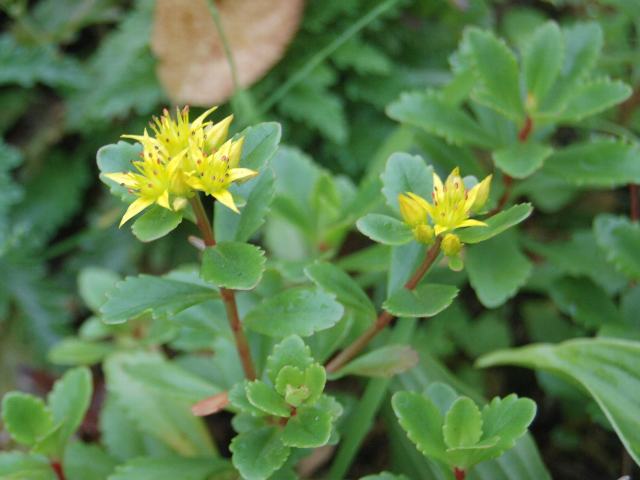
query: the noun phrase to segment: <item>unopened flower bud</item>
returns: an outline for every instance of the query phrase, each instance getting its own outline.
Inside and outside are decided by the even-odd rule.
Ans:
[[[444,254],[449,257],[453,257],[457,256],[460,252],[463,245],[458,236],[454,234],[446,234],[442,240],[441,249]]]
[[[422,224],[416,226],[413,230],[413,234],[416,241],[420,243],[429,245],[433,243],[435,238],[434,230],[430,225],[426,224]]]
[[[472,213],[476,213],[481,212],[486,204],[489,197],[490,189],[491,185],[492,175],[490,175],[485,178],[478,184],[473,188],[477,190],[475,200],[471,208]]]
[[[427,219],[427,214],[428,204],[422,197],[408,191],[406,194],[400,194],[398,197],[400,212],[404,222],[411,227],[416,227],[426,223]]]

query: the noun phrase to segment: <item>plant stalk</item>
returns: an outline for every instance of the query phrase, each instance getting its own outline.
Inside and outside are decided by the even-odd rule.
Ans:
[[[256,380],[256,374],[248,341],[243,328],[238,311],[234,290],[224,288],[220,288],[221,297],[224,304],[229,324],[232,331],[245,376],[249,380]],[[211,247],[216,245],[215,237],[213,229],[204,208],[201,199],[197,193],[190,201],[196,217],[196,223],[203,237],[204,242],[207,247]]]
[[[387,327],[394,318],[390,312],[383,310],[378,317],[374,324],[370,326],[367,330],[350,345],[332,359],[326,366],[326,370],[330,373],[335,372],[341,368],[361,352],[375,336]],[[414,290],[419,283],[438,257],[442,238],[438,237],[434,243],[427,252],[424,260],[404,285],[404,289]]]

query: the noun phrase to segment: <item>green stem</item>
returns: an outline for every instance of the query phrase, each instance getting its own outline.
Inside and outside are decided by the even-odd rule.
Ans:
[[[386,0],[373,8],[366,14],[344,31],[329,44],[314,55],[297,71],[286,80],[263,104],[259,110],[262,115],[277,103],[294,87],[304,80],[305,77],[339,48],[356,34],[391,8],[401,0]]]
[[[365,437],[369,431],[376,415],[384,399],[391,380],[386,378],[369,380],[363,396],[352,414],[347,420],[343,428],[344,434],[328,476],[328,480],[341,480],[347,477],[348,471]],[[404,318],[398,322],[389,339],[390,344],[408,342],[413,334],[417,325],[417,318]]]

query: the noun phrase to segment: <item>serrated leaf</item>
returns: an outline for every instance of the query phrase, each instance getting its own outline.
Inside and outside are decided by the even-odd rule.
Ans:
[[[606,324],[615,323],[621,324],[622,320],[620,312],[605,290],[589,279],[585,278],[571,278],[563,277],[553,282],[549,287],[549,294],[560,311],[570,316],[578,323],[589,329],[595,329]]]
[[[139,156],[142,151],[142,147],[139,143],[133,144],[121,140],[115,144],[106,145],[100,148],[97,153],[97,164],[100,171],[100,180],[110,188],[110,193],[128,203],[136,198],[131,194],[125,186],[121,185],[114,181],[105,177],[104,174],[110,173],[127,172],[132,170],[132,162],[140,159]]]
[[[410,347],[405,345],[389,345],[364,354],[351,361],[335,373],[331,375],[331,379],[336,379],[348,375],[356,375],[377,378],[375,377],[387,378],[403,372],[412,368],[417,364],[419,359],[416,351]]]
[[[418,156],[414,156],[404,153],[394,153],[387,161],[385,170],[381,176],[383,184],[382,191],[386,198],[387,205],[392,208],[395,212],[399,212],[398,194],[412,192],[424,198],[431,198],[431,194],[433,189],[433,168],[426,165],[423,159]]]
[[[443,418],[435,404],[429,399],[415,392],[396,392],[392,398],[392,407],[399,422],[409,438],[423,455],[446,462],[446,446],[442,436]]]
[[[117,467],[116,472],[109,476],[107,480],[177,480],[207,480],[211,478],[234,478],[234,470],[227,460],[208,457],[194,458],[170,457],[157,457],[137,458]]]
[[[548,158],[542,171],[547,174],[560,178],[571,185],[583,187],[606,188],[611,188],[632,183],[640,183],[640,162],[636,161],[640,154],[640,148],[635,145],[601,139],[591,141],[587,143],[575,144],[567,148],[555,152]]]
[[[362,289],[355,280],[340,268],[328,262],[319,262],[305,268],[305,273],[314,283],[328,292],[336,296],[337,300],[346,307],[359,312],[369,318],[375,318],[376,313],[375,308],[368,296]]]
[[[494,151],[492,155],[496,166],[511,177],[521,179],[529,176],[542,167],[546,159],[554,152],[550,146],[532,141],[525,143],[515,143],[507,147]]]
[[[140,217],[136,219],[132,226],[132,232],[141,242],[150,242],[156,240],[165,236],[176,228],[182,222],[182,213],[172,211],[157,205],[153,205],[143,213]]]
[[[527,219],[533,211],[531,204],[525,203],[516,205],[486,219],[481,220],[488,225],[485,227],[477,227],[467,228],[456,231],[456,234],[464,244],[475,244],[490,239]]]
[[[43,437],[51,431],[54,425],[52,412],[48,409],[43,400],[32,395],[18,392],[10,392],[4,396],[2,403],[2,419],[6,429],[14,440],[19,443],[26,445],[34,445]]]
[[[640,252],[638,248],[640,244],[640,226],[636,223],[631,222],[627,217],[618,217],[607,214],[601,214],[594,220],[594,231],[598,245],[604,253],[609,262],[626,275],[633,279],[640,279]]]
[[[62,450],[66,442],[75,432],[81,424],[88,409],[91,401],[93,388],[92,377],[88,368],[84,367],[77,367],[66,372],[61,378],[57,380],[48,396],[48,404],[53,416],[53,419],[56,424],[61,424],[59,438],[62,443],[59,447]]]
[[[43,455],[31,454],[15,451],[9,452],[0,452],[0,478],[8,480],[57,480],[57,476],[51,467],[47,458]]]
[[[142,275],[135,277],[128,277],[117,284],[107,295],[107,300],[100,309],[103,316],[103,320],[108,323],[123,323],[144,313],[150,311],[157,317],[162,316],[174,315],[192,306],[219,297],[218,293],[213,287],[209,287],[193,282],[175,278]]]
[[[183,456],[215,455],[215,448],[202,420],[192,415],[190,408],[193,401],[179,396],[179,391],[175,393],[172,389],[159,388],[140,378],[132,368],[143,366],[161,373],[167,368],[168,362],[158,354],[143,352],[135,353],[120,353],[110,356],[104,365],[107,383],[107,391],[114,397],[118,407],[124,411],[129,421],[136,425],[138,430],[147,434],[175,452]]]
[[[449,306],[457,295],[459,291],[456,287],[450,285],[430,284],[425,284],[419,286],[413,290],[409,290],[405,288],[401,288],[394,292],[383,304],[383,308],[398,317],[430,317],[435,315]]]
[[[597,22],[584,22],[575,24],[570,27],[563,29],[565,48],[565,60],[562,72],[562,77],[565,82],[570,85],[585,76],[595,65],[603,45],[603,36],[602,29]]]
[[[640,405],[637,400],[638,385],[640,385],[640,373],[637,367],[640,356],[640,342],[606,338],[572,340],[558,344],[536,344],[519,348],[494,352],[478,359],[478,366],[483,368],[500,365],[515,365],[548,371],[577,382],[592,396],[611,424],[629,453],[636,463],[640,465]]]
[[[249,244],[237,242],[221,242],[212,247],[206,248],[203,255],[201,274],[203,279],[217,286],[237,290],[251,290],[260,282],[265,266],[266,261],[263,250],[256,246]]]
[[[290,335],[311,336],[314,332],[328,329],[334,325],[341,319],[344,312],[344,307],[335,301],[334,297],[318,289],[312,289],[304,287],[297,287],[282,292],[264,301],[258,305],[246,315],[244,322],[247,327],[259,333],[274,337],[282,337]]]
[[[244,136],[244,141],[240,163],[242,167],[254,170],[259,171],[266,165],[276,152],[281,138],[281,126],[276,122],[265,122],[246,128],[238,136]]]
[[[622,102],[631,95],[632,89],[626,84],[620,81],[614,81],[607,79],[587,81],[574,87],[572,93],[568,96],[566,105],[560,114],[553,116],[554,120],[561,122],[575,122],[587,117],[597,114]]]
[[[490,133],[486,131],[467,113],[458,106],[447,103],[436,92],[415,92],[413,93],[403,93],[398,100],[390,104],[387,108],[387,114],[393,119],[409,125],[416,126],[430,133],[443,138],[448,142],[457,145],[469,145],[487,149],[495,147],[495,142]]]
[[[482,436],[482,418],[480,410],[474,402],[469,397],[459,397],[452,405],[445,416],[443,427],[443,438],[448,448],[466,447],[473,446],[479,441]]]
[[[304,371],[306,367],[313,363],[313,359],[309,347],[305,345],[301,338],[295,335],[286,338],[274,347],[272,354],[267,358],[266,365],[266,371],[268,376],[272,383],[275,383],[279,372],[284,366],[292,366]]]
[[[115,284],[121,278],[116,273],[110,270],[97,267],[87,267],[80,271],[78,278],[78,287],[79,293],[82,299],[89,308],[94,311],[98,311],[100,307],[106,300],[106,294]]]
[[[443,417],[444,417],[459,396],[455,390],[449,385],[440,381],[436,381],[429,384],[424,393],[438,408]]]
[[[474,91],[473,96],[478,102],[496,110],[516,121],[522,120],[524,113],[520,91],[519,74],[517,62],[513,53],[502,40],[495,37],[491,32],[474,29],[469,30],[465,38],[469,43],[473,53],[474,67],[482,84]]]
[[[532,271],[532,265],[528,258],[522,253],[513,234],[505,234],[481,243],[467,249],[465,261],[470,283],[482,304],[489,308],[494,308],[499,306],[515,295],[525,283]]]
[[[483,429],[485,438],[489,438],[498,437],[499,439],[495,446],[491,448],[491,456],[496,457],[505,451],[515,446],[517,440],[527,432],[527,429],[535,417],[537,408],[535,402],[527,398],[519,398],[514,393],[503,398],[495,397],[482,410]]]
[[[361,233],[376,242],[386,245],[400,245],[408,243],[414,238],[410,228],[404,223],[392,217],[381,214],[369,214],[357,220],[356,225]]]
[[[547,22],[537,28],[527,42],[524,50],[522,63],[527,93],[535,104],[541,104],[554,83],[560,72],[564,56],[564,40],[556,22]]]
[[[281,438],[281,432],[275,427],[268,426],[247,431],[240,434],[233,439],[230,445],[230,449],[232,453],[232,462],[246,480],[264,480],[268,478],[285,463],[290,453],[290,448],[284,445]]]
[[[115,350],[114,345],[110,342],[97,342],[73,338],[67,338],[56,344],[48,353],[48,358],[53,364],[65,366],[93,365],[103,360],[109,354]]]
[[[115,459],[105,452],[104,448],[96,444],[87,444],[80,442],[74,442],[69,444],[65,450],[63,463],[64,467],[65,478],[69,480],[104,480],[111,474],[117,463]]]
[[[287,446],[299,448],[316,448],[325,445],[329,440],[332,428],[332,417],[330,413],[315,406],[302,406],[296,410],[296,415],[289,418],[285,427],[282,433],[282,442]]]
[[[245,387],[247,398],[251,403],[255,407],[270,415],[281,417],[289,417],[291,414],[291,410],[282,396],[277,393],[272,387],[259,380],[248,382]]]

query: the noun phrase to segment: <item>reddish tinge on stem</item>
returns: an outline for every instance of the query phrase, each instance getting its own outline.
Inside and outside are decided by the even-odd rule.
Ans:
[[[52,460],[50,463],[51,467],[54,471],[58,479],[59,480],[65,480],[65,477],[62,465],[60,461]]]
[[[526,116],[525,122],[522,128],[518,134],[518,138],[519,142],[523,143],[526,142],[533,129],[533,121],[530,116]]]
[[[466,476],[466,472],[464,469],[460,469],[456,467],[454,467],[454,473],[456,480],[465,480]]]

